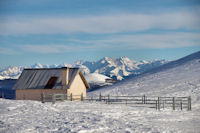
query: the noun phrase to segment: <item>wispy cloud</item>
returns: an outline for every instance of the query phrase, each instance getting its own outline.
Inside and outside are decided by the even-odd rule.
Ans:
[[[11,55],[15,54],[19,54],[20,53],[10,48],[2,47],[0,47],[0,54]]]
[[[44,53],[42,54],[51,53],[60,53],[64,51],[68,51],[72,49],[68,46],[58,44],[56,45],[29,45],[21,46],[21,49],[25,51],[36,53]]]
[[[118,44],[122,46],[120,47],[134,48],[132,49],[141,48],[177,48],[193,46],[200,46],[199,41],[200,43],[200,33],[184,33],[180,32],[178,33],[171,33],[153,34],[146,34],[128,35],[123,35],[119,36],[111,37],[105,40],[98,40],[101,42],[109,44]]]
[[[178,29],[195,30],[200,29],[200,20],[198,12],[196,13],[185,11],[183,12],[164,13],[155,15],[149,14],[129,14],[109,15],[93,16],[71,17],[56,17],[42,18],[20,19],[15,19],[1,20],[0,25],[1,29],[0,34],[41,34],[74,33],[80,32],[91,33],[108,33],[127,32],[131,32],[142,31],[152,29],[162,29],[173,30]]]
[[[83,51],[88,51],[92,50],[93,51],[97,50],[118,49],[128,49],[149,48],[157,49],[170,48],[178,48],[196,46],[200,46],[199,41],[200,43],[200,33],[187,33],[179,32],[175,33],[171,33],[153,34],[146,34],[126,35],[113,35],[102,38],[100,37],[94,40],[71,39],[67,41],[70,42],[70,46],[69,44],[51,44],[46,45],[46,44],[37,45],[31,44],[33,45],[25,45],[19,47],[24,51],[28,51],[29,52],[45,54],[54,53],[76,52]]]
[[[95,50],[98,46],[96,45],[84,46],[84,44],[82,45],[75,45],[59,44],[53,44],[49,45],[43,44],[39,45],[37,44],[35,45],[24,45],[20,46],[20,50],[21,48],[24,52],[25,51],[36,53],[46,54],[51,53],[59,53],[70,52],[74,51],[72,52],[80,51]]]
[[[200,33],[193,33],[175,32],[170,32],[170,33],[150,34],[144,34],[122,35],[114,35],[108,36],[105,38],[99,38],[95,40],[83,40],[77,39],[70,40],[75,43],[74,44],[78,43],[87,44],[92,44],[98,48],[122,48],[126,49],[126,48],[130,49],[143,48],[177,48],[195,46],[200,46]]]

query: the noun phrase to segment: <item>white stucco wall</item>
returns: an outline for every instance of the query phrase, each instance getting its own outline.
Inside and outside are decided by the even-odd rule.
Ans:
[[[76,76],[72,84],[71,85],[70,90],[69,88],[67,92],[69,97],[72,92],[72,95],[80,95],[78,96],[73,96],[73,98],[78,97],[76,98],[80,98],[80,96],[83,92],[83,97],[86,98],[86,87],[83,81],[80,76],[80,74],[76,75]]]

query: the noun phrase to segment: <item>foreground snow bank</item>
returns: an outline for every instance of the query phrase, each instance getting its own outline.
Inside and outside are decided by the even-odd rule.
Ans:
[[[123,105],[108,105],[103,103],[73,102],[68,101],[62,102],[58,102],[55,104],[48,103],[42,104],[41,102],[33,101],[26,101],[8,100],[0,99],[0,132],[7,132],[11,133],[18,132],[22,133],[33,132],[71,132],[88,133],[93,132],[95,133],[102,132],[102,133],[107,132],[148,132],[199,132],[200,130],[199,124],[200,126],[199,108],[195,108],[191,111],[173,111],[171,110],[157,111],[154,109],[140,107],[136,107]]]

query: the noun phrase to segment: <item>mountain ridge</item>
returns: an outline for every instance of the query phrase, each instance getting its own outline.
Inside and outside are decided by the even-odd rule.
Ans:
[[[67,64],[65,63],[57,65],[58,64],[50,65],[43,65],[39,63],[26,67],[22,66],[10,66],[6,68],[0,70],[0,78],[1,80],[6,79],[17,79],[21,73],[24,68],[54,68],[66,66],[71,67],[77,67],[81,69],[85,75],[93,73],[97,73],[102,74],[109,77],[113,78],[117,80],[121,80],[130,75],[133,74],[135,75],[140,74],[148,70],[159,66],[164,64],[169,61],[164,60],[144,61],[140,61],[138,62],[134,60],[132,60],[127,57],[123,56],[124,57],[114,58],[106,57],[99,59],[101,60],[93,61],[77,61],[72,64]]]

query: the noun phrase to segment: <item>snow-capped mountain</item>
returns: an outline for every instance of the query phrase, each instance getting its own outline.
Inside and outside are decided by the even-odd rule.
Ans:
[[[15,66],[13,67],[8,67],[4,69],[0,70],[0,80],[7,79],[17,79],[21,73],[24,68],[25,67],[19,66]]]
[[[197,104],[198,103],[200,107],[199,101],[200,99],[200,51],[195,53],[175,61],[170,62],[163,65],[155,69],[153,69],[147,72],[135,77],[131,77],[128,79],[119,82],[111,86],[105,87],[102,88],[96,91],[90,92],[89,95],[94,95],[94,94],[98,95],[101,93],[102,95],[106,95],[110,94],[115,95],[139,95],[162,96],[191,96],[193,101],[193,103]]]
[[[128,76],[132,74],[137,75],[156,67],[157,67],[166,63],[168,61],[164,60],[145,61],[143,61],[137,62],[126,57],[114,58],[105,57],[95,62],[81,61],[75,62],[73,65],[74,67],[78,67],[82,69],[83,70],[85,74],[92,73],[99,73],[107,76],[118,80],[122,80],[123,78]]]
[[[123,78],[132,74],[136,75],[144,72],[148,70],[159,66],[167,62],[168,61],[163,60],[145,61],[143,61],[137,62],[126,57],[114,58],[105,57],[97,61],[92,62],[86,61],[78,61],[73,64],[65,64],[55,65],[57,64],[51,65],[43,65],[38,63],[31,66],[26,67],[18,66],[12,67],[8,67],[4,69],[0,70],[0,79],[10,79],[8,78],[14,79],[18,78],[24,68],[49,68],[66,66],[73,67],[78,67],[82,70],[85,75],[92,73],[98,73],[118,80],[122,80]]]

